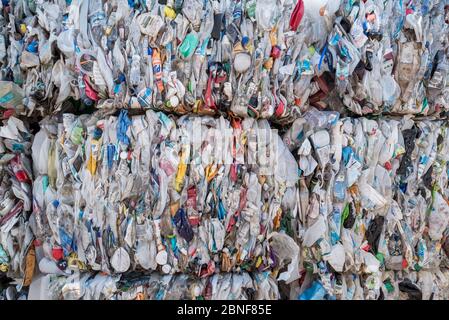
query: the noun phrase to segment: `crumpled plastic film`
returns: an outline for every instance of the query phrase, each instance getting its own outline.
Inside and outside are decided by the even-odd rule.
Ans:
[[[376,120],[364,118],[339,118],[335,112],[323,112],[313,109],[304,115],[304,119],[297,119],[282,138],[297,157],[301,176],[299,183],[298,225],[301,248],[302,280],[292,287],[291,299],[297,297],[302,300],[322,299],[445,299],[447,283],[447,228],[449,220],[448,183],[448,131],[447,122],[429,118],[413,121],[406,118],[385,118]]]
[[[134,274],[112,276],[99,273],[92,275],[88,273],[76,273],[68,277],[52,275],[47,275],[40,277],[38,282],[34,282],[30,290],[29,299],[68,300],[141,300],[149,299],[154,300],[260,300],[279,299],[279,293],[275,280],[266,273],[224,273],[214,274],[208,277],[198,278],[188,274],[168,275],[162,275],[158,273],[153,273],[145,275],[139,274]]]
[[[35,267],[35,257],[34,236],[29,221],[32,210],[32,194],[31,185],[33,178],[31,163],[31,151],[32,135],[24,122],[13,116],[2,122],[0,129],[0,249],[0,282],[1,286],[0,293],[11,299],[22,296],[25,288],[31,284]]]
[[[62,114],[62,121],[52,118],[44,119],[33,143],[33,166],[37,170],[33,188],[34,210],[36,225],[36,236],[42,245],[37,248],[39,268],[42,273],[66,275],[75,270],[101,271],[111,275],[132,271],[156,270],[165,274],[184,273],[204,277],[219,272],[271,272],[275,278],[291,281],[300,276],[295,266],[299,259],[299,247],[295,241],[296,183],[299,177],[296,161],[275,131],[271,130],[266,120],[236,119],[231,123],[223,118],[184,116],[176,120],[160,112],[147,111],[145,115],[129,116],[124,109],[117,116],[82,115]],[[291,265],[285,274],[278,271]]]
[[[76,0],[72,1],[3,1],[1,5],[0,63],[1,67],[0,106],[9,112],[28,115],[35,111],[44,114],[71,109],[87,110],[93,106],[101,109],[122,108],[151,108],[168,112],[228,115],[268,119],[281,124],[291,123],[311,105],[320,108],[330,107],[343,113],[347,109],[356,114],[380,113],[425,114],[439,113],[448,109],[448,62],[447,57],[448,1],[429,0],[416,2],[396,1],[309,0],[211,1],[190,0],[148,1],[127,1]]]

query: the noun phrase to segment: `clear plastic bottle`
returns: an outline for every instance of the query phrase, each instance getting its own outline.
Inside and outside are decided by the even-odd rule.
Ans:
[[[135,54],[135,55],[132,56],[131,68],[130,73],[130,83],[132,86],[136,86],[139,84],[140,80],[140,56]]]
[[[91,15],[89,21],[90,21],[91,31],[93,38],[97,44],[101,44],[101,39],[103,35],[103,31],[107,21],[106,22],[106,17],[105,13],[101,10],[98,11]]]
[[[345,200],[346,196],[346,188],[345,175],[343,171],[343,169],[337,176],[335,180],[334,189],[334,197],[335,201],[342,202]]]

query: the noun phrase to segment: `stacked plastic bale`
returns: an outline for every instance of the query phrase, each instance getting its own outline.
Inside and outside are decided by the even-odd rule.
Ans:
[[[448,1],[427,1],[415,2],[387,1],[370,1],[361,2],[343,1],[332,28],[327,36],[327,41],[322,51],[318,69],[334,75],[334,86],[339,97],[323,95],[320,105],[334,107],[343,105],[351,112],[359,115],[388,113],[401,114],[437,115],[448,108],[448,91],[446,86],[448,73],[447,40],[448,20],[447,13]]]
[[[38,222],[37,235],[42,246],[39,250],[39,268],[42,273],[68,275],[74,270],[118,274],[133,271],[146,272],[155,271],[165,274],[182,273],[198,277],[209,277],[217,273],[240,272],[244,271],[259,274],[260,286],[272,287],[276,278],[288,280],[295,275],[294,265],[298,262],[299,248],[295,241],[296,234],[292,228],[296,206],[296,184],[298,172],[295,160],[275,131],[271,130],[267,122],[250,119],[229,121],[222,118],[184,116],[176,120],[164,114],[148,111],[143,115],[129,117],[125,110],[117,116],[63,114],[61,123],[49,118],[41,124],[42,128],[36,135],[33,147],[33,159],[37,172],[34,184],[35,214]],[[279,270],[293,263],[286,274],[279,274]]]
[[[30,2],[6,1],[0,5],[3,15],[0,26],[4,31],[0,37],[0,61],[3,71],[2,80],[19,91],[17,101],[22,99],[20,113],[27,114],[37,111],[43,114],[63,110],[78,101],[85,105],[108,109],[117,107],[150,108],[178,113],[226,114],[230,111],[245,117],[270,118],[286,124],[299,116],[299,108],[306,103],[307,97],[303,93],[311,79],[300,81],[293,62],[299,56],[315,50],[313,45],[322,44],[325,38],[313,33],[307,18],[302,22],[304,7],[302,2],[286,1],[281,5],[273,1],[220,2],[214,1],[169,1],[166,5],[157,2],[95,1],[88,2],[73,1],[69,4],[62,1]],[[275,79],[278,72],[282,75],[272,83],[269,78]]]
[[[117,0],[113,1],[94,0],[89,2],[75,1],[34,2],[6,1],[1,4],[3,15],[0,26],[4,32],[0,36],[0,61],[2,68],[2,80],[16,93],[14,102],[23,98],[19,112],[27,114],[37,111],[44,113],[68,108],[72,102],[81,101],[84,105],[102,108],[152,108],[176,113],[221,114],[233,113],[244,117],[265,118],[281,124],[289,124],[311,105],[320,108],[330,107],[359,114],[390,112],[402,114],[437,114],[448,109],[448,94],[446,79],[448,74],[447,53],[447,1],[402,2],[373,0],[357,2],[347,0],[293,1],[264,0],[260,1],[170,1],[166,3]]]
[[[32,208],[32,194],[31,185],[33,177],[31,165],[31,149],[32,135],[22,121],[13,116],[3,121],[0,131],[0,250],[0,266],[1,288],[0,293],[2,298],[13,299],[26,297],[26,293],[33,277],[35,265],[35,255],[33,225],[31,216]]]
[[[119,274],[125,270],[192,273],[212,280],[214,272],[270,272],[268,284],[285,278],[291,298],[419,298],[441,298],[445,296],[446,230],[445,134],[444,113],[448,107],[447,66],[448,1],[290,1],[188,1],[146,2],[99,1],[45,2],[2,1],[0,25],[0,105],[3,116],[73,110],[84,112],[86,106],[94,106],[106,112],[78,117],[69,114],[42,121],[33,152],[35,175],[31,221],[40,269],[65,283],[72,269]],[[277,140],[262,133],[249,133],[247,128],[270,128],[267,122],[253,119],[269,119],[271,124],[293,125],[283,140],[298,156],[301,179],[294,187],[296,165],[288,164],[291,174],[265,174],[275,167],[260,151]],[[118,108],[163,110],[174,114],[220,115],[228,119],[175,118],[150,111],[144,118],[109,117]],[[338,120],[338,112],[345,116],[348,111],[360,115],[373,114],[431,115],[436,118],[422,120],[345,118]],[[203,131],[232,129],[231,139],[196,132],[195,120]],[[305,137],[299,128],[307,124],[313,128],[313,134]],[[338,111],[324,115],[312,107]],[[300,257],[285,251],[296,250],[301,247]],[[306,269],[320,275],[318,282]],[[422,145],[414,148],[410,143],[416,140]],[[342,266],[341,251],[345,251],[345,262]],[[29,228],[24,220],[19,229]]]
[[[364,118],[339,118],[337,113],[311,110],[295,122],[283,138],[290,150],[297,155],[301,175],[299,186],[298,226],[301,246],[301,271],[305,274],[292,290],[302,299],[430,299],[445,299],[449,274],[447,268],[447,230],[449,215],[447,169],[449,140],[447,122],[436,119],[413,120],[402,118],[384,118],[375,120]]]

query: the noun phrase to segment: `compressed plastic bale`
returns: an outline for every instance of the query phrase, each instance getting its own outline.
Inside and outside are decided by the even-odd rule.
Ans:
[[[421,280],[410,278],[411,285],[406,281],[401,286],[402,290],[384,287],[388,272],[415,273],[420,270],[436,275],[439,270],[444,270],[447,256],[438,244],[444,237],[442,232],[446,229],[445,210],[446,201],[441,201],[446,194],[447,180],[445,156],[447,128],[442,120],[429,118],[414,121],[398,118],[385,118],[373,121],[362,118],[342,118],[332,122],[325,121],[333,113],[312,111],[322,120],[309,125],[298,118],[299,127],[294,125],[285,133],[284,138],[293,154],[297,154],[297,160],[301,169],[303,161],[314,161],[316,165],[313,171],[300,171],[298,202],[299,219],[295,221],[299,230],[301,252],[300,269],[313,274],[320,281],[316,286],[325,288],[319,299],[376,299],[382,296],[394,299],[412,299],[422,297],[419,293],[424,284]],[[362,295],[344,291],[345,275],[352,277],[356,274],[365,274],[360,284],[365,291]],[[340,159],[340,165],[331,165],[331,161],[320,162],[318,150],[328,143],[332,146],[329,150],[329,159]],[[293,292],[291,298],[306,297]],[[306,284],[300,292],[307,292]],[[329,141],[323,132],[329,132]],[[306,153],[305,144],[311,145]]]
[[[58,128],[58,135],[51,147],[57,156],[47,164],[56,168],[55,183],[44,190],[36,190],[42,200],[34,214],[42,221],[49,221],[40,228],[39,238],[49,249],[43,251],[48,264],[59,266],[67,265],[66,273],[73,269],[99,271],[111,274],[131,271],[154,270],[168,274],[179,272],[210,275],[214,272],[277,270],[292,263],[299,263],[293,251],[286,254],[266,246],[268,236],[272,231],[281,232],[293,245],[295,234],[291,218],[296,206],[293,196],[297,174],[294,159],[277,134],[262,122],[235,122],[231,124],[223,118],[185,116],[175,120],[162,113],[148,112],[144,115],[130,117],[123,110],[119,115],[102,118],[98,114],[78,116],[63,114],[62,123],[49,118],[44,122]],[[264,136],[266,146],[277,152],[268,156],[257,153],[250,155],[245,146],[251,143],[244,138],[251,135],[259,139]],[[288,189],[290,200],[282,202]],[[268,165],[271,170],[262,173],[262,167]],[[54,250],[62,250],[62,254],[55,257]],[[50,140],[50,131],[42,129]]]
[[[0,212],[0,274],[2,285],[2,290],[0,294],[10,300],[15,299],[21,299],[26,296],[26,290],[31,284],[35,268],[35,237],[33,232],[34,222],[31,215],[32,209],[32,194],[31,185],[33,174],[30,160],[32,135],[23,121],[13,117],[4,120],[0,129],[0,148],[1,152],[0,159],[0,193],[1,197]]]
[[[445,11],[444,1],[409,4],[394,1],[358,3],[347,1],[253,1],[205,2],[197,1],[158,3],[146,3],[96,0],[88,5],[83,2],[59,3],[25,3],[10,1],[2,6],[3,17],[0,26],[5,32],[0,38],[0,61],[3,71],[1,77],[4,94],[0,94],[0,107],[13,110],[18,114],[49,114],[64,107],[78,108],[79,104],[107,109],[129,106],[134,109],[151,108],[179,114],[191,113],[263,118],[282,124],[290,124],[311,106],[323,109],[329,107],[358,114],[383,113],[431,115],[447,110],[448,92],[446,84],[448,72],[446,43],[448,26]],[[8,23],[14,23],[15,28],[7,28]]]

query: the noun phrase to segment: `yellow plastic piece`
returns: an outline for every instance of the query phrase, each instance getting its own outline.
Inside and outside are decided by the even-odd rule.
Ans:
[[[176,17],[176,13],[174,9],[168,6],[165,6],[164,11],[165,16],[171,19],[175,19]]]

